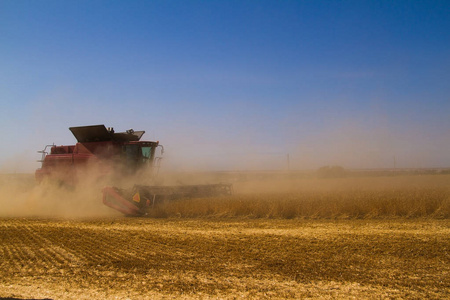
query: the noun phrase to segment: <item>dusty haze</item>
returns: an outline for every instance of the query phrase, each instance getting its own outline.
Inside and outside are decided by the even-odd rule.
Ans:
[[[117,215],[114,211],[109,209],[101,203],[101,187],[97,185],[84,184],[74,187],[61,186],[57,184],[49,182],[45,182],[36,185],[33,174],[10,174],[8,175],[0,175],[0,216],[11,216],[52,217],[72,218],[110,216]]]
[[[0,173],[31,173],[41,165],[35,161],[41,158],[37,151],[43,149],[45,145],[54,143],[58,145],[73,145],[77,142],[67,127],[97,124],[114,127],[119,132],[130,128],[147,131],[141,140],[158,140],[166,148],[161,169],[169,171],[227,171],[284,170],[288,168],[287,155],[289,154],[289,169],[294,170],[314,170],[326,165],[339,165],[349,169],[400,168],[441,168],[450,167],[450,133],[445,126],[436,126],[436,121],[406,126],[395,125],[388,121],[383,111],[367,116],[357,116],[340,118],[338,113],[334,117],[329,107],[323,117],[323,124],[319,127],[316,120],[309,120],[299,106],[295,108],[280,120],[275,121],[258,114],[258,110],[239,111],[240,116],[245,118],[245,122],[235,120],[230,116],[221,121],[218,129],[208,123],[214,121],[189,110],[183,118],[169,114],[164,124],[154,124],[147,121],[131,122],[119,121],[113,122],[93,117],[86,120],[52,120],[53,111],[40,110],[36,112],[40,119],[33,117],[33,128],[16,128],[21,131],[20,140],[13,133],[5,132],[5,138],[14,142],[14,147],[8,144],[1,145]],[[62,109],[67,103],[59,99],[47,100],[57,110]],[[38,121],[45,118],[46,122]],[[44,102],[39,105],[49,104]]]
[[[191,202],[187,198],[185,208],[191,210],[190,206],[213,206],[217,203],[222,206],[227,202],[234,205],[248,201],[260,211],[262,205],[286,205],[294,209],[304,201],[327,201],[335,204],[344,198],[356,205],[362,200],[371,205],[369,201],[382,201],[407,206],[413,203],[421,210],[426,206],[433,211],[443,209],[448,213],[450,205],[450,184],[448,171],[428,170],[430,171],[393,171],[365,172],[345,171],[337,177],[323,177],[317,171],[299,172],[175,172],[161,171],[157,178],[137,181],[135,177],[112,181],[101,179],[93,172],[83,177],[76,186],[61,185],[49,180],[36,185],[33,174],[5,174],[0,176],[0,216],[25,216],[75,218],[120,216],[121,214],[102,204],[102,191],[103,186],[112,185],[122,188],[130,188],[136,183],[151,185],[177,185],[231,183],[233,187],[233,195],[225,198]],[[299,199],[297,204],[287,203],[285,199]],[[432,203],[432,209],[427,202]],[[258,198],[262,201],[260,206]]]

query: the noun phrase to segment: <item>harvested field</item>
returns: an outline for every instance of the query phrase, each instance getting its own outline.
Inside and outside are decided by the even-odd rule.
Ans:
[[[238,219],[232,220],[120,218],[96,220],[71,220],[16,218],[2,218],[0,222],[0,249],[1,261],[0,297],[68,299],[117,298],[143,299],[180,297],[185,298],[336,298],[428,298],[442,299],[450,297],[450,222],[446,220],[298,220]]]
[[[34,185],[31,176],[3,176],[0,187],[0,298],[33,299],[142,299],[165,298],[345,298],[366,299],[381,298],[444,299],[450,296],[450,174],[435,174],[321,179],[271,174],[252,176],[240,174],[234,185],[236,193],[228,197],[183,200],[164,204],[150,214],[153,218],[125,218],[100,204],[100,192],[93,190],[46,189]]]

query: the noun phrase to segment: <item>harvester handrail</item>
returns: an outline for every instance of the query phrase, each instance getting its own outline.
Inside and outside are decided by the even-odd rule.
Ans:
[[[37,151],[37,153],[41,153],[42,155],[41,160],[37,160],[37,162],[39,162],[43,163],[46,155],[48,155],[47,149],[48,147],[52,147],[56,145],[54,143],[50,145],[46,145],[44,149],[42,150]]]

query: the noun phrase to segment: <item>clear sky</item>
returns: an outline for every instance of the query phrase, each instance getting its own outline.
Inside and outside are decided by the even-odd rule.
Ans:
[[[0,0],[0,172],[31,172],[39,166],[37,151],[47,144],[73,144],[75,140],[67,127],[98,124],[114,127],[118,131],[129,129],[146,130],[146,140],[159,140],[166,148],[165,167],[178,170],[191,168],[220,170],[281,169],[286,168],[286,154],[290,155],[291,169],[312,169],[327,165],[339,165],[349,168],[393,168],[395,156],[396,167],[450,167],[450,1],[149,1],[40,1]]]

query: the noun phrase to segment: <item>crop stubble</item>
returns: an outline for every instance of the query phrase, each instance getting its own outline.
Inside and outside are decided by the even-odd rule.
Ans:
[[[32,178],[8,179],[1,189],[0,246],[0,297],[69,299],[118,298],[144,299],[161,298],[384,298],[432,298],[441,299],[450,297],[450,175],[442,175],[373,177],[325,179],[286,177],[263,173],[261,178],[243,177],[235,185],[237,192],[234,196],[217,199],[194,199],[166,204],[154,212],[154,216],[164,218],[122,218],[114,214],[107,218],[91,202],[100,200],[85,197],[86,193],[65,199],[60,196],[69,194],[67,190],[51,191],[57,195],[50,199],[51,193],[32,186]],[[72,219],[91,214],[104,216],[88,219]],[[53,209],[55,201],[59,206]]]
[[[122,218],[87,220],[72,220],[17,218],[2,218],[0,222],[0,248],[1,262],[0,297],[73,299],[78,298],[115,298],[226,297],[327,298],[342,297],[375,298],[382,297],[445,298],[450,295],[449,273],[450,269],[450,225],[448,220],[307,220],[257,219],[164,219]]]

